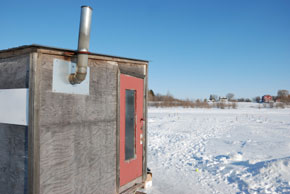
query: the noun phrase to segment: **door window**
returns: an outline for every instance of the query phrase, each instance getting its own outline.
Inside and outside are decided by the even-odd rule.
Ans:
[[[126,104],[125,111],[126,109],[125,128],[125,160],[129,160],[134,158],[135,156],[135,95],[136,91],[134,90],[126,90]]]

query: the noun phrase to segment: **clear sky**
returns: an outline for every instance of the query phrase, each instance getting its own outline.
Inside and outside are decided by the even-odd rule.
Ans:
[[[77,45],[80,10],[80,5],[89,5],[93,7],[93,15],[90,50],[99,53],[149,60],[149,87],[157,93],[170,93],[179,98],[205,98],[212,94],[223,96],[230,92],[234,93],[236,97],[254,97],[258,95],[268,94],[275,95],[278,89],[285,89],[290,90],[290,0],[284,0],[130,0],[37,0],[0,0],[0,50],[32,43],[64,48],[76,49]]]

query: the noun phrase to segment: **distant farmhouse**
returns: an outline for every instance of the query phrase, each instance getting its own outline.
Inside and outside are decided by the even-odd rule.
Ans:
[[[216,102],[227,103],[229,101],[227,97],[219,97],[216,95],[210,95],[208,102]]]
[[[223,103],[227,103],[228,102],[228,98],[226,97],[219,97],[219,102]]]
[[[263,96],[262,97],[262,102],[266,103],[273,102],[273,97],[270,95],[265,95]]]

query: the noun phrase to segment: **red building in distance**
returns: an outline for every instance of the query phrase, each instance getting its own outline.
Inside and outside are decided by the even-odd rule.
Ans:
[[[269,102],[273,102],[273,99],[271,95],[266,95],[262,96],[262,102],[269,103]]]

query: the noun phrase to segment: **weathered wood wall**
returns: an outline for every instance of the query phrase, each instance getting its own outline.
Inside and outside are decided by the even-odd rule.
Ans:
[[[115,193],[116,187],[116,146],[117,88],[117,65],[103,61],[93,60],[88,61],[91,73],[90,78],[90,95],[72,95],[52,92],[53,59],[57,57],[52,55],[40,54],[39,63],[40,61],[39,88],[38,92],[39,96],[39,127],[38,125],[40,140],[40,193],[43,194],[94,194]],[[58,57],[63,60],[64,58]]]
[[[52,92],[53,59],[58,58],[64,60],[75,60],[73,52],[65,52],[46,49],[31,48],[31,52],[27,52],[29,48],[22,50],[0,53],[0,58],[8,54],[10,58],[0,59],[0,89],[17,88],[26,88],[30,86],[30,122],[29,127],[12,125],[0,124],[0,155],[6,157],[0,157],[0,193],[24,194],[27,189],[35,194],[95,194],[114,193],[118,192],[119,156],[119,93],[119,75],[122,73],[146,79],[147,70],[146,63],[104,56],[91,55],[89,60],[90,74],[90,95],[76,95]],[[28,168],[29,172],[27,172],[27,163],[30,164]]]
[[[23,88],[28,88],[29,74],[29,65],[30,57],[29,53],[24,55],[16,56],[8,58],[0,58],[0,89],[4,89]]]
[[[27,187],[27,127],[23,126],[7,124],[0,124],[0,184],[0,193],[6,194],[25,194]]]
[[[27,190],[27,164],[28,160],[27,156],[27,149],[28,145],[27,138],[27,132],[28,130],[26,126],[7,124],[0,123],[0,193],[15,194],[25,194]],[[29,64],[30,54],[26,54],[24,55],[17,56],[6,58],[0,58],[0,89],[4,89],[27,88],[28,86]]]

